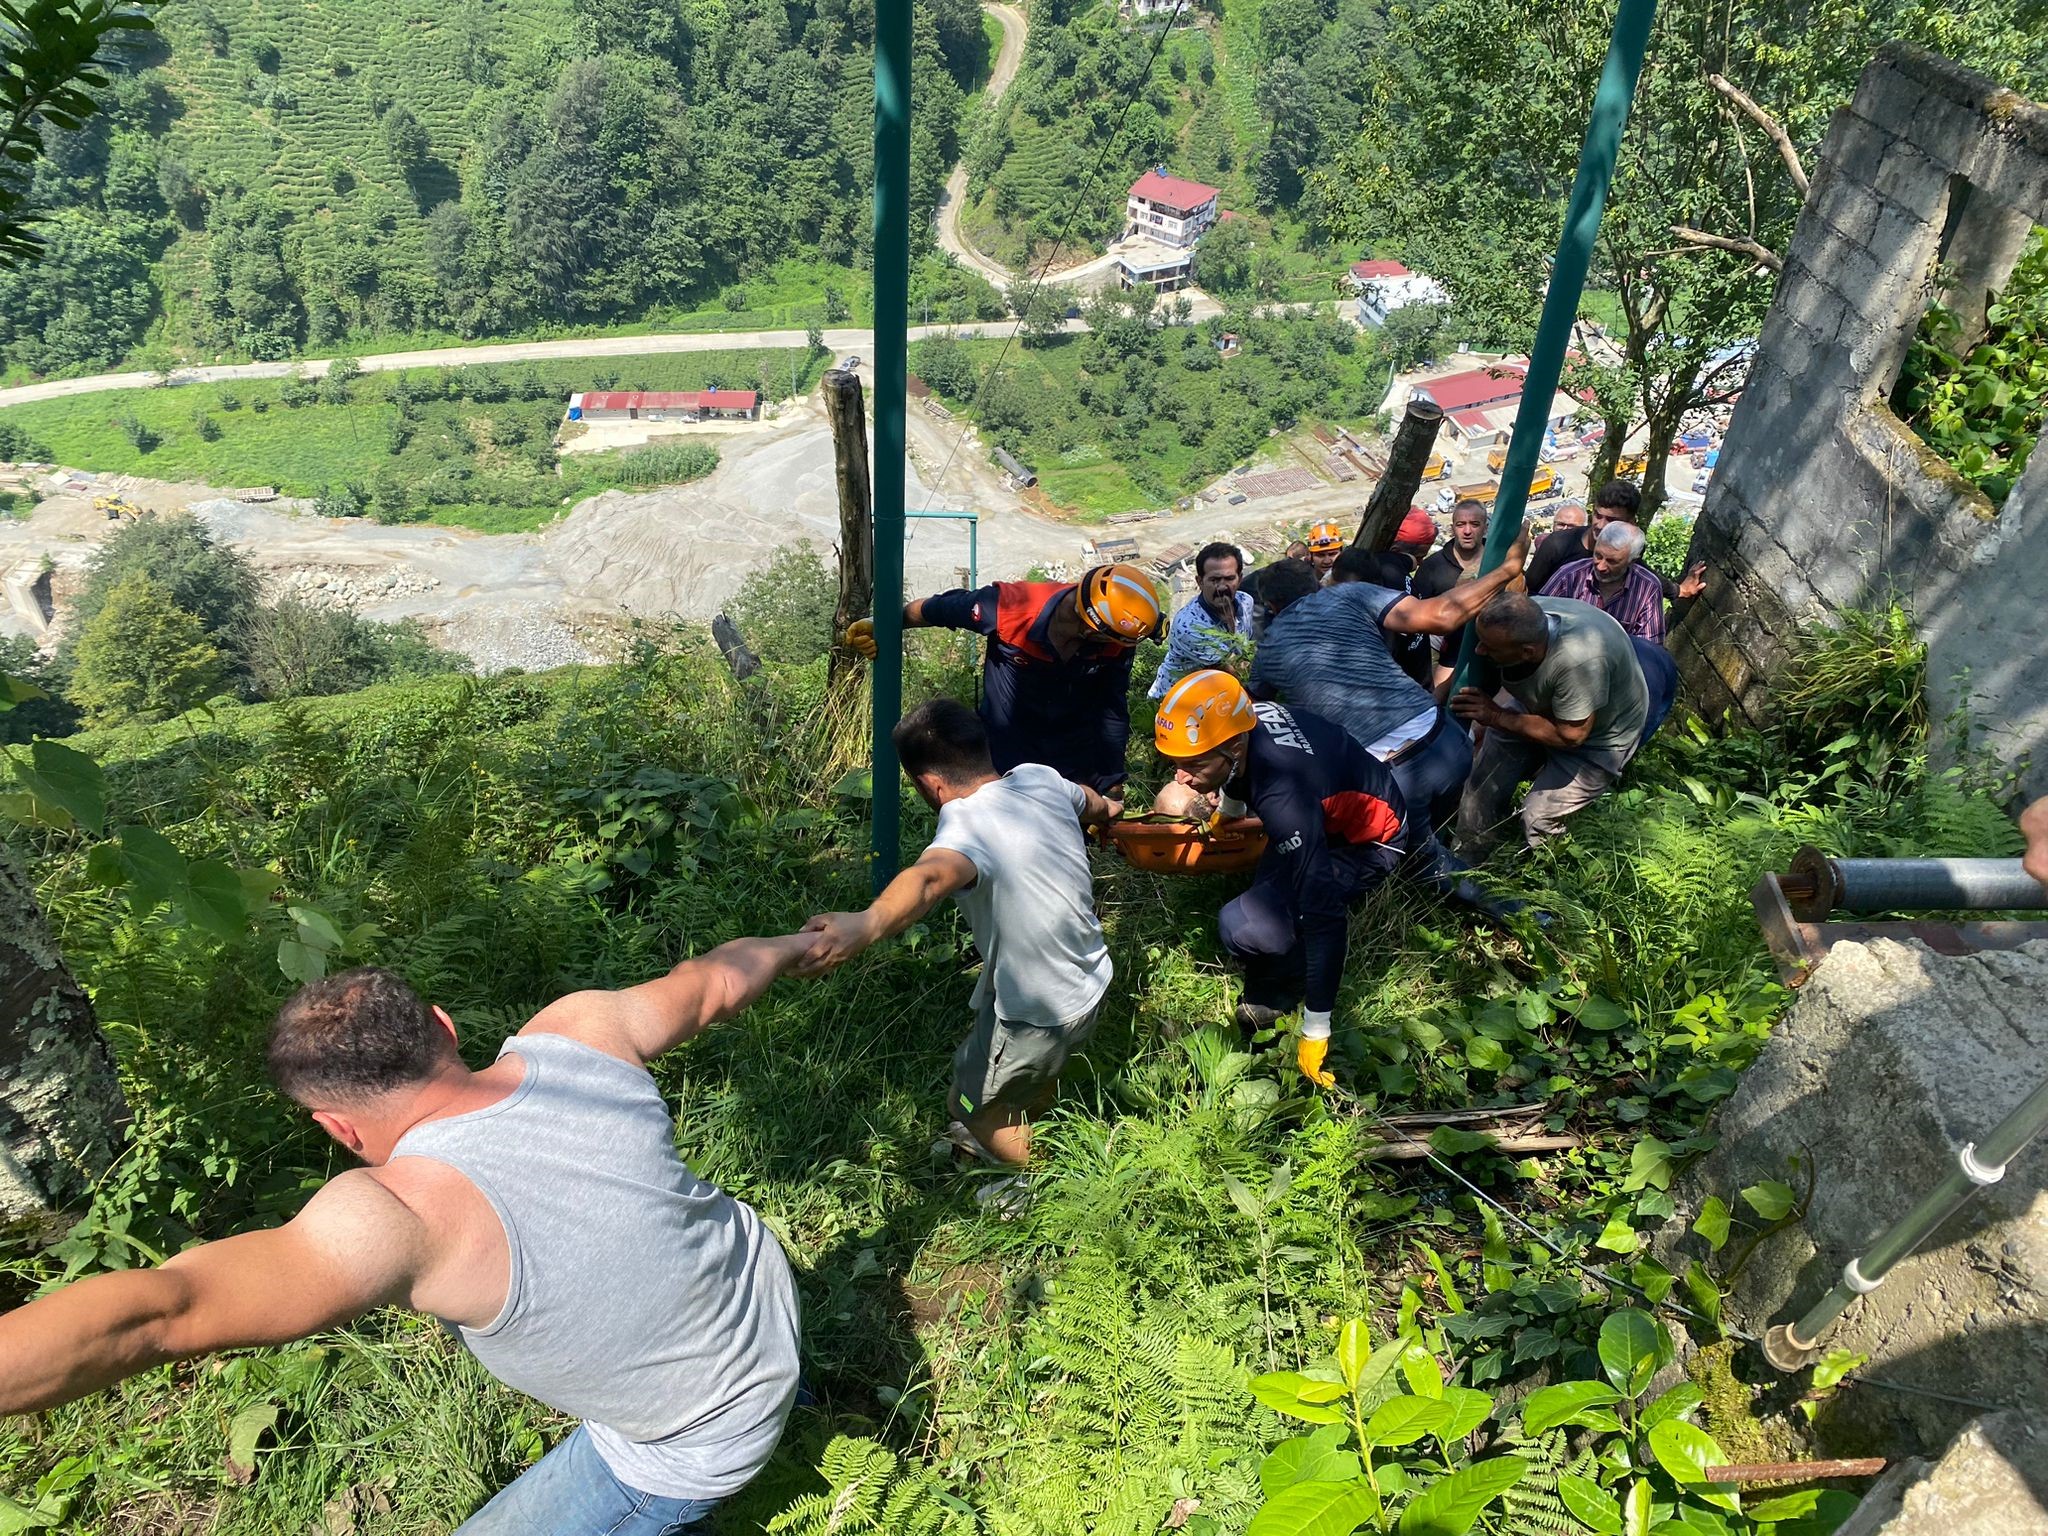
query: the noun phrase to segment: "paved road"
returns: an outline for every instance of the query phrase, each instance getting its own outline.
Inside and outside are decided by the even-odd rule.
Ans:
[[[368,355],[357,359],[366,372],[478,364],[492,364],[770,348],[804,348],[808,333],[797,330],[742,332],[664,333],[489,344]],[[147,372],[128,372],[50,381],[0,390],[0,407],[102,391],[141,388],[157,383],[157,375]],[[329,359],[290,361],[177,368],[171,380],[177,384],[280,378],[298,371],[317,378],[327,371]],[[837,355],[871,353],[874,333],[870,329],[834,328],[821,332],[825,349]],[[913,342],[932,335],[975,333],[999,339],[1015,322],[1007,321],[972,327],[912,326],[908,335]],[[1070,333],[1087,330],[1084,322],[1070,319],[1062,328]]]
[[[943,188],[936,213],[937,239],[941,247],[954,255],[960,263],[1005,291],[1015,279],[1015,274],[985,256],[964,239],[959,229],[960,211],[966,197],[968,172],[964,162],[956,165]],[[985,102],[992,105],[1010,85],[1022,60],[1028,24],[1022,9],[1006,3],[988,3],[983,8],[997,19],[1003,31],[1002,42],[983,93]]]

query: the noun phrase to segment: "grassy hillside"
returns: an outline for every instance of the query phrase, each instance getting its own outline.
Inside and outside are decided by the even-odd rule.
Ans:
[[[558,455],[551,444],[571,391],[599,387],[649,389],[756,388],[770,401],[809,391],[831,359],[825,353],[796,350],[680,354],[587,363],[538,363],[506,368],[425,369],[360,376],[337,399],[335,389],[286,380],[106,392],[39,402],[0,412],[0,421],[27,434],[39,455],[79,468],[236,487],[268,484],[297,497],[343,491],[362,509],[394,521],[429,520],[502,533],[537,526],[562,514],[565,504],[626,480],[620,454]]]
[[[1098,301],[1087,312],[1098,334],[1058,337],[1039,347],[1003,347],[999,342],[930,340],[912,349],[912,365],[956,411],[974,407],[986,440],[1011,450],[1036,470],[1046,496],[1091,518],[1164,505],[1199,489],[1267,445],[1269,430],[1330,422],[1356,426],[1375,414],[1388,374],[1369,334],[1322,314],[1254,320],[1243,316],[1163,330],[1132,321],[1127,307]],[[1213,345],[1227,327],[1238,331],[1242,349],[1227,359]],[[1000,355],[1002,375],[983,385]]]
[[[1303,173],[1343,140],[1356,116],[1353,75],[1380,29],[1382,8],[1372,0],[1351,0],[1324,8],[1313,0],[1221,0],[1185,7],[1182,24],[1166,38],[1144,91],[1136,89],[1158,32],[1119,19],[1109,0],[1047,1],[1034,8],[1028,51],[1017,81],[997,106],[974,122],[965,153],[972,177],[962,226],[979,249],[1015,266],[1045,251],[1073,210],[1067,260],[1096,252],[1119,232],[1129,183],[1151,165],[1218,187],[1222,205],[1243,220],[1266,256],[1260,275],[1261,297],[1324,297],[1353,254],[1331,243],[1303,183]],[[1104,169],[1090,186],[1087,178],[1107,145]]]
[[[1774,741],[1668,732],[1563,842],[1502,872],[1557,915],[1551,928],[1499,935],[1398,886],[1359,911],[1336,1023],[1337,1092],[1306,1091],[1287,1042],[1241,1051],[1213,919],[1233,883],[1143,876],[1098,856],[1099,896],[1117,974],[1099,1030],[1041,1138],[1034,1207],[1016,1223],[976,1208],[973,1183],[931,1158],[952,1046],[969,1018],[974,963],[951,908],[821,983],[781,982],[759,1008],[663,1059],[656,1071],[691,1165],[762,1210],[800,1274],[806,1374],[821,1404],[799,1412],[769,1472],[719,1518],[723,1533],[753,1532],[802,1493],[827,1502],[791,1530],[998,1536],[1150,1536],[1174,1519],[1199,1536],[1243,1536],[1266,1451],[1290,1429],[1244,1391],[1252,1372],[1327,1365],[1339,1317],[1372,1315],[1377,1343],[1403,1330],[1415,1349],[1401,1375],[1487,1388],[1543,1370],[1598,1375],[1589,1348],[1613,1300],[1569,1262],[1505,1236],[1462,1190],[1424,1164],[1373,1161],[1372,1109],[1446,1108],[1543,1098],[1583,1147],[1517,1163],[1440,1131],[1461,1167],[1564,1244],[1667,1291],[1673,1278],[1637,1254],[1672,1204],[1663,1190],[1783,1007],[1744,899],[1750,881],[1807,839],[1834,851],[2006,852],[2012,828],[1969,784],[1922,774],[1915,742],[1885,770],[1819,779],[1820,747],[1850,716],[1807,716]],[[278,895],[227,939],[110,890],[81,833],[18,831],[59,937],[114,1044],[135,1116],[127,1155],[61,1245],[0,1254],[0,1305],[46,1284],[283,1218],[347,1159],[260,1079],[263,1025],[288,990],[278,944],[303,932],[284,905],[318,910],[361,958],[395,966],[455,1017],[472,1063],[563,991],[635,983],[732,935],[781,931],[867,896],[862,807],[836,791],[862,744],[823,697],[819,666],[771,672],[761,693],[739,692],[707,646],[613,669],[397,686],[289,707],[244,707],[73,740],[105,766],[114,818],[147,821],[186,854],[271,870]],[[60,1411],[0,1423],[0,1489],[82,1529],[203,1529],[228,1536],[328,1527],[408,1536],[448,1530],[567,1429],[561,1418],[494,1384],[431,1322],[388,1310],[304,1344],[161,1369]],[[917,1470],[929,1524],[827,1523],[846,1454],[820,1455],[830,1434],[873,1437]],[[906,695],[973,694],[956,645],[924,635]],[[1703,1426],[1740,1450],[1756,1436],[1742,1389],[1723,1375]],[[1531,1536],[1564,1520],[1541,1500],[1496,1515],[1488,1530]],[[261,1420],[239,1474],[224,1463],[233,1426]],[[1136,782],[1157,784],[1139,696]],[[906,796],[906,837],[929,836],[930,814]],[[1533,1441],[1522,1450],[1548,1467],[1571,1452]]]

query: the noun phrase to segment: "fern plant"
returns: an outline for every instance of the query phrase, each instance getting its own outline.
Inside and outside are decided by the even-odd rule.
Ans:
[[[769,1522],[767,1529],[774,1536],[972,1536],[980,1530],[972,1507],[949,1491],[938,1474],[929,1467],[906,1468],[897,1455],[872,1439],[837,1436],[828,1444],[818,1468],[828,1484],[826,1491],[803,1496]]]

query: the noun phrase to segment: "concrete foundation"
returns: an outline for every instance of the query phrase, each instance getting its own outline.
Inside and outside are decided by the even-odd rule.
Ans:
[[[1826,957],[1714,1123],[1720,1146],[1687,1172],[1675,1192],[1687,1225],[1709,1194],[1723,1199],[1740,1221],[1759,1226],[1738,1191],[1765,1179],[1813,1190],[1805,1219],[1763,1240],[1729,1287],[1723,1314],[1731,1326],[1761,1335],[1771,1323],[1795,1317],[1834,1284],[1844,1265],[1942,1178],[1962,1145],[1981,1139],[2048,1071],[2048,939],[2014,951],[1950,958],[1892,940],[1840,944]],[[2037,1141],[1874,1292],[1855,1302],[1822,1342],[1869,1356],[1865,1373],[1916,1391],[1847,1386],[1823,1405],[1816,1425],[1826,1454],[1935,1455],[1987,1407],[2008,1410],[2038,1424],[2048,1403],[2048,1142]],[[2048,1445],[2028,1440],[2020,1470],[2044,1507],[2048,1505]],[[1750,1238],[1741,1228],[1713,1263],[1726,1267]],[[1665,1257],[1681,1264],[1699,1249],[1699,1238],[1685,1237]]]
[[[1695,531],[1692,553],[1719,573],[1671,641],[1691,699],[1710,716],[1729,711],[1759,724],[1768,712],[1767,685],[1784,661],[1799,626],[1844,608],[1905,602],[1927,637],[1938,711],[1969,706],[1981,742],[2024,771],[2030,793],[2048,793],[2048,671],[2038,662],[2041,594],[2048,591],[2048,455],[2037,455],[2003,507],[1995,508],[1897,421],[1887,401],[1940,272],[1949,284],[1938,296],[1980,322],[1986,296],[2006,279],[2028,228],[2048,221],[2048,110],[1927,52],[1896,43],[1881,50],[1826,138],[1770,314]]]

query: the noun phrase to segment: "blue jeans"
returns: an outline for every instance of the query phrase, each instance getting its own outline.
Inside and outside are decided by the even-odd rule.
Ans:
[[[1438,727],[1427,745],[1412,749],[1387,765],[1402,792],[1410,819],[1423,818],[1434,828],[1454,818],[1474,758],[1470,738],[1463,723],[1440,713]]]
[[[698,1536],[709,1531],[708,1518],[718,1501],[677,1499],[641,1492],[622,1483],[602,1459],[582,1425],[460,1526],[456,1536]]]

